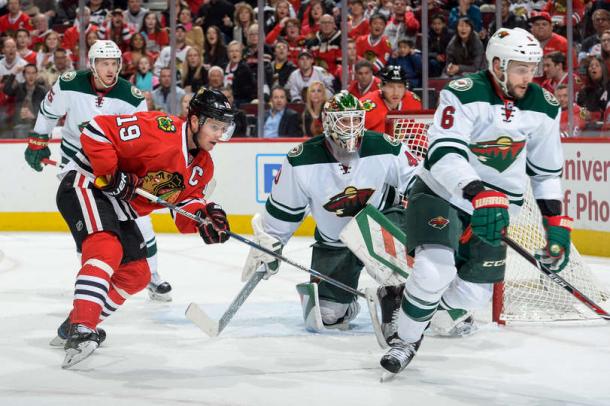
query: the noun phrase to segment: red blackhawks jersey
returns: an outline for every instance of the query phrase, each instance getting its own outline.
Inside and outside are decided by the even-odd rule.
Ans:
[[[387,133],[386,126],[386,118],[389,111],[390,111],[383,98],[381,89],[367,93],[360,99],[366,112],[365,117],[365,128],[370,131],[374,131],[382,133]],[[418,96],[407,89],[401,102],[395,110],[399,111],[422,110],[421,102]]]
[[[117,169],[137,175],[142,181],[141,188],[192,213],[202,208],[206,203],[204,199],[204,189],[213,176],[213,162],[209,152],[201,150],[194,156],[189,153],[188,149],[186,123],[179,118],[160,112],[139,112],[132,115],[112,115],[98,116],[91,120],[81,134],[81,142],[85,159],[77,169],[90,178],[114,174]],[[108,196],[120,221],[146,215],[162,206],[151,202],[139,195],[129,203]],[[196,231],[195,222],[177,214],[174,219],[179,230],[184,233]]]
[[[387,36],[383,35],[376,41],[372,42],[370,36],[371,35],[364,35],[357,38],[356,43],[356,49],[358,57],[361,57],[367,60],[373,64],[375,72],[384,67],[391,54],[392,50],[390,42]]]

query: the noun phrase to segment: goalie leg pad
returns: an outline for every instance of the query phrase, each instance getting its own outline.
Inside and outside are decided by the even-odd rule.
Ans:
[[[318,292],[318,287],[317,283],[301,283],[296,286],[296,288],[301,300],[304,321],[306,330],[311,332],[318,333],[322,332],[324,329],[324,325],[322,321]]]
[[[313,247],[312,254],[311,268],[349,286],[355,289],[357,288],[359,278],[363,265],[353,253],[347,248],[326,246],[317,242]],[[326,282],[320,280],[318,291],[321,298],[330,301],[348,304],[356,299],[354,295]]]

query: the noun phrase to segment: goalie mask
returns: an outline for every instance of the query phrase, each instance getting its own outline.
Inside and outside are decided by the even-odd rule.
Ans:
[[[325,135],[330,138],[339,146],[349,152],[356,152],[359,147],[360,141],[364,133],[364,127],[365,111],[361,103],[356,97],[344,90],[335,95],[325,103],[322,114],[322,118]]]
[[[190,118],[194,115],[197,117],[199,126],[196,131],[193,131],[193,140],[196,146],[199,148],[197,137],[199,130],[205,123],[208,118],[216,120],[226,124],[221,137],[219,141],[227,141],[232,137],[235,126],[234,119],[235,113],[225,95],[219,91],[207,89],[202,87],[193,97],[189,103],[187,117],[190,126]]]
[[[109,88],[113,87],[117,82],[122,66],[122,53],[117,44],[110,40],[96,40],[89,50],[88,55],[89,63],[94,76],[104,87]],[[118,65],[117,71],[113,81],[110,85],[107,85],[98,74],[95,63],[97,59],[117,59]]]
[[[525,30],[520,28],[511,29],[503,28],[499,28],[489,40],[486,50],[486,57],[489,71],[503,91],[506,95],[510,96],[508,90],[508,67],[510,62],[514,61],[538,64],[542,58],[543,52],[539,42],[535,38],[532,34]],[[493,69],[493,61],[497,58],[500,62],[500,69],[503,74],[501,78],[497,77]]]

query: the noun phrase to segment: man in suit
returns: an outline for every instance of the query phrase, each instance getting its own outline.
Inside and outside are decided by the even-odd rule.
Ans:
[[[281,87],[273,87],[271,94],[271,109],[265,115],[264,131],[263,134],[264,138],[289,137],[301,137],[302,133],[299,114],[293,110],[287,107],[287,90]]]

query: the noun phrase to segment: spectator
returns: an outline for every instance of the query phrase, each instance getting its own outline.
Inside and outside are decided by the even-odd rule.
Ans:
[[[4,93],[8,96],[13,97],[16,104],[16,114],[14,118],[14,138],[27,138],[29,132],[33,129],[40,105],[46,94],[46,89],[37,82],[37,68],[35,64],[27,64],[23,70],[24,83],[16,83],[15,76],[11,74],[7,76],[4,86]]]
[[[271,64],[273,70],[272,83],[272,87],[285,86],[291,73],[298,68],[288,59],[288,43],[284,40],[281,39],[275,42],[274,53],[275,57]]]
[[[386,24],[386,18],[380,14],[375,14],[369,19],[370,30],[370,34],[358,38],[356,43],[357,55],[362,58],[366,59],[373,63],[376,72],[385,66],[392,51],[391,45],[388,38],[383,34]]]
[[[244,53],[244,59],[246,64],[249,68],[254,78],[254,82],[257,83],[259,59],[258,58],[258,43],[259,39],[258,24],[252,24],[248,30],[248,46]],[[263,44],[264,54],[263,64],[264,78],[264,90],[265,100],[268,100],[270,93],[270,85],[272,81],[273,72],[271,66],[272,54],[273,52],[270,46]]]
[[[485,67],[484,48],[482,43],[475,31],[472,23],[468,17],[459,19],[457,25],[457,29],[456,33],[451,40],[446,50],[447,60],[447,64],[445,72],[448,77],[453,77],[462,76],[467,73],[477,72]]]
[[[88,53],[91,47],[98,39],[98,35],[96,30],[91,30],[86,33],[85,39],[86,45],[86,51],[85,55],[88,55]],[[86,58],[86,65],[88,69],[90,67],[90,63],[88,58]]]
[[[53,53],[53,63],[50,65],[42,69],[39,74],[40,77],[45,80],[47,87],[51,87],[56,81],[59,76],[64,73],[73,70],[72,62],[69,56],[68,51],[62,48],[57,48]]]
[[[198,48],[192,47],[187,51],[186,61],[183,65],[182,78],[182,88],[188,93],[196,93],[200,88],[206,84],[207,80],[207,72],[203,64],[203,60],[201,52]]]
[[[415,41],[417,33],[420,31],[420,24],[410,7],[407,8],[407,0],[394,0],[392,16],[387,25],[384,32],[390,42],[392,49],[396,49],[398,44],[398,39],[408,38]]]
[[[146,44],[144,36],[140,33],[136,32],[131,37],[128,51],[122,54],[122,59],[123,59],[121,76],[126,77],[126,78],[132,76],[136,72],[136,68],[141,57],[146,56],[152,61],[154,61],[155,56],[146,50]]]
[[[319,20],[320,29],[311,40],[306,41],[306,47],[314,54],[315,64],[323,68],[328,72],[336,72],[337,65],[341,65],[342,58],[341,51],[341,31],[336,29],[335,20],[331,15],[325,14]]]
[[[369,61],[361,60],[356,65],[355,69],[356,75],[356,79],[350,85],[347,90],[350,93],[359,99],[369,92],[371,92],[379,89],[380,79],[374,76],[373,71],[373,65]]]
[[[562,35],[566,35],[566,17],[567,9],[565,0],[548,0],[541,11],[549,13],[554,26],[554,31]],[[572,18],[574,27],[577,27],[583,18],[585,11],[585,1],[581,0],[572,0],[573,11]],[[578,34],[578,29],[573,30],[577,36]]]
[[[390,20],[393,9],[393,4],[392,0],[380,0],[379,3],[380,3],[376,9],[376,13],[380,14],[386,18],[386,20]]]
[[[451,39],[451,35],[449,33],[446,24],[445,16],[437,14],[432,17],[428,39],[429,49],[429,71],[430,77],[437,77],[441,76],[446,64],[446,49]]]
[[[186,120],[187,119],[188,111],[189,104],[193,96],[193,93],[187,92],[182,97],[180,101],[180,105],[181,107],[179,117],[184,120]]]
[[[305,45],[305,37],[301,35],[300,26],[300,22],[295,18],[290,18],[282,22],[282,21],[267,35],[265,40],[267,44],[274,44],[278,38],[284,39],[288,45],[288,60],[297,66],[298,62],[298,56]]]
[[[30,21],[30,17],[20,10],[20,4],[19,0],[8,0],[6,3],[8,12],[9,13],[0,17],[0,34],[13,36],[18,29],[22,28],[31,31],[33,27]]]
[[[129,41],[135,30],[133,27],[124,21],[123,9],[114,9],[111,13],[111,18],[101,26],[98,32],[99,39],[111,40],[116,43],[123,52],[127,50],[129,45]]]
[[[24,82],[23,71],[27,62],[21,58],[17,52],[17,46],[15,40],[9,37],[4,40],[2,51],[4,58],[0,60],[0,78],[3,79],[8,75],[14,75],[17,82],[22,83]]]
[[[147,92],[143,92],[144,97],[146,101],[148,111],[153,111],[157,110],[156,105],[155,107],[153,97],[151,91],[145,91]]]
[[[142,26],[140,32],[145,37],[147,51],[152,53],[158,56],[162,48],[169,45],[169,37],[167,31],[162,27],[157,15],[155,12],[148,12],[144,17]]]
[[[599,9],[593,12],[592,18],[593,26],[595,30],[595,33],[585,39],[581,45],[581,50],[577,59],[581,60],[590,54],[601,55],[601,37],[604,32],[610,29],[610,12],[604,9]]]
[[[208,75],[207,82],[208,80],[207,88],[211,90],[216,90],[221,91],[224,87],[224,73],[223,69],[218,66],[212,66],[208,71]]]
[[[306,91],[306,106],[303,115],[303,132],[306,137],[313,137],[321,134],[324,132],[321,117],[324,104],[330,96],[327,91],[326,85],[320,81],[312,81]]]
[[[168,113],[172,113],[176,110],[170,107],[169,103],[170,103],[169,97],[171,89],[171,68],[163,68],[160,70],[159,85],[152,93],[153,101],[156,109]],[[176,100],[179,101],[184,96],[185,92],[181,87],[177,86],[175,87],[176,93]]]
[[[141,29],[145,15],[150,11],[146,8],[142,7],[141,0],[128,0],[127,5],[127,10],[123,11],[124,21],[126,22],[139,31]]]
[[[74,62],[78,61],[79,55],[79,48],[80,27],[84,25],[88,28],[84,32],[97,31],[98,27],[90,22],[90,9],[86,6],[83,10],[83,23],[79,22],[78,18],[75,20],[73,25],[64,32],[61,47],[70,51],[72,59]],[[79,14],[80,16],[78,7],[76,10],[78,16]]]
[[[58,4],[58,0],[34,0],[24,1],[20,1],[21,5],[21,9],[29,16],[33,24],[32,20],[35,15],[39,14],[43,14],[49,19],[54,19],[57,14]],[[31,5],[28,7],[27,2]]]
[[[54,31],[49,31],[44,38],[43,44],[40,50],[37,54],[37,61],[36,63],[39,70],[40,71],[49,67],[53,64],[54,51],[59,48],[59,34]]]
[[[212,66],[224,66],[228,61],[227,50],[222,33],[218,27],[214,26],[209,26],[206,32],[206,36],[203,55],[204,61],[204,65],[207,69]]]
[[[188,8],[182,8],[178,16],[178,23],[184,26],[187,33],[186,38],[186,42],[189,46],[198,48],[203,51],[204,43],[204,36],[202,28],[199,26],[193,25],[192,18],[191,10]]]
[[[309,12],[307,16],[304,15],[301,33],[306,39],[310,39],[314,37],[316,33],[320,30],[319,21],[322,16],[325,12],[320,0],[311,0],[310,3]]]
[[[413,89],[421,87],[422,61],[421,53],[414,47],[414,42],[410,39],[400,39],[398,42],[398,48],[397,57],[391,57],[388,62],[389,65],[397,65],[403,68],[406,73],[409,88]]]
[[[356,73],[355,66],[358,61],[364,59],[358,58],[356,50],[356,42],[352,38],[348,38],[347,52],[348,78],[348,86],[356,80]],[[334,74],[335,83],[334,87],[335,91],[337,91],[342,88],[342,65],[338,64],[336,70]]]
[[[256,97],[256,82],[253,74],[248,66],[243,59],[243,47],[240,41],[232,41],[228,47],[228,52],[229,62],[225,68],[224,77],[224,85],[232,87],[236,108],[242,104],[251,102],[252,99]]]
[[[165,29],[169,29],[170,25],[170,13],[169,2],[167,2],[168,6],[161,14],[160,19],[161,27]],[[183,0],[176,0],[175,5],[176,16],[178,16],[182,8],[188,8],[189,4]],[[196,21],[196,25],[201,25],[201,22]]]
[[[148,56],[144,55],[138,60],[136,72],[131,76],[130,81],[136,87],[144,92],[151,92],[159,83],[158,77],[154,76],[151,70],[152,64]]]
[[[236,110],[234,117],[235,128],[232,137],[243,137],[247,136],[247,119],[245,113],[241,110]],[[230,87],[224,87],[220,90],[227,98],[227,99],[232,106],[234,105],[234,101],[233,92]]]
[[[610,30],[607,30],[602,34],[601,39],[601,48],[600,52],[601,56],[605,63],[607,69],[610,73]]]
[[[566,56],[560,52],[553,52],[543,56],[543,67],[545,78],[541,85],[545,89],[554,94],[557,86],[562,84],[567,85],[569,77],[566,68]],[[580,79],[578,75],[574,75],[574,79],[575,91],[578,91],[580,86]]]
[[[473,30],[478,34],[482,29],[482,18],[480,10],[477,5],[472,4],[472,0],[459,0],[458,5],[451,10],[449,17],[449,29],[455,31],[457,30],[457,25],[460,19],[466,17],[472,22]]]
[[[350,19],[348,21],[348,36],[355,41],[359,36],[366,35],[369,33],[369,23],[367,18],[365,17],[364,0],[349,0],[350,15]]]
[[[176,28],[176,70],[178,74],[182,69],[182,63],[185,61],[187,52],[190,47],[186,43],[186,31],[183,25],[177,25]],[[165,67],[169,67],[171,58],[171,49],[169,45],[164,47],[154,64],[154,68],[153,72],[156,76],[160,76],[160,70]]]
[[[553,32],[552,24],[550,15],[545,12],[532,12],[530,17],[531,27],[531,32],[538,41],[543,49],[543,55],[556,51],[562,52],[567,58],[567,39],[559,34]],[[541,61],[535,74],[536,82],[541,83],[543,79],[543,74],[542,61]]]
[[[502,5],[501,14],[502,22],[501,27],[513,29],[514,28],[520,28],[528,30],[527,19],[523,16],[515,14],[513,11],[510,11],[510,4],[511,4],[509,0],[502,0]],[[497,30],[496,25],[496,21],[497,20],[493,19],[488,28],[489,38]]]
[[[49,28],[48,17],[42,13],[38,13],[32,18],[32,22],[35,28],[31,31],[32,45],[32,50],[38,51],[42,46],[44,42],[44,38],[48,32]]]
[[[326,90],[326,94],[325,99],[332,97],[332,83],[333,77],[322,68],[317,66],[313,66],[313,56],[310,51],[305,49],[299,54],[298,65],[298,69],[292,72],[289,77],[286,88],[289,91],[291,103],[302,102],[302,94],[303,90],[309,87],[312,83],[317,81],[323,83]]]
[[[300,120],[297,112],[287,107],[287,90],[281,87],[274,87],[271,92],[270,110],[265,113],[264,132],[264,138],[291,137],[302,137],[302,130]]]
[[[569,100],[568,95],[568,86],[564,84],[558,84],[554,93],[561,107],[560,132],[562,137],[575,137],[579,136],[581,131],[584,129],[586,124],[581,115],[581,110],[579,105],[573,102],[573,131],[569,132],[568,109]]]
[[[229,38],[231,38],[232,32],[232,24],[231,19],[234,14],[234,7],[232,3],[226,0],[210,0],[203,4],[199,10],[198,17],[194,23],[198,25],[203,24],[203,28],[206,32],[209,27],[213,25],[218,26],[221,32]]]
[[[37,53],[31,50],[31,39],[30,32],[25,29],[18,29],[16,32],[16,41],[17,51],[20,57],[25,60],[29,64],[36,64],[37,57]]]
[[[107,17],[109,17],[109,9],[110,3],[106,0],[89,0],[88,5],[90,12],[90,21],[97,26],[101,26],[105,22]]]
[[[596,130],[601,127],[600,123],[604,112],[608,103],[608,72],[600,56],[588,56],[583,61],[583,66],[586,70],[586,74],[583,86],[578,93],[576,98],[576,102],[581,108],[581,113],[587,122],[586,127],[587,130]]]
[[[244,46],[248,45],[247,44],[247,34],[248,30],[251,25],[256,23],[253,9],[251,5],[244,2],[240,2],[235,5],[235,10],[233,20],[234,23],[233,28],[233,40],[241,41]]]
[[[273,14],[270,18],[265,20],[264,31],[267,34],[281,21],[295,16],[294,10],[292,10],[292,6],[288,0],[278,0],[275,6],[275,10]]]

